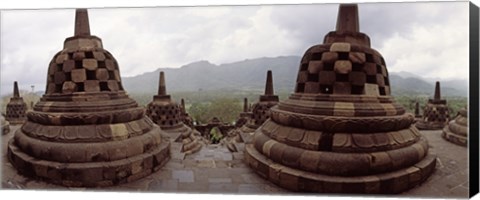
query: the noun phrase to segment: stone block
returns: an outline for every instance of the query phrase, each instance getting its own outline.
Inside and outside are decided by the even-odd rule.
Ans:
[[[84,68],[88,70],[97,70],[98,66],[97,60],[93,59],[83,59],[82,62],[83,69]]]
[[[366,62],[366,58],[365,53],[361,52],[350,52],[349,55],[349,59],[352,63],[363,64]]]
[[[366,83],[364,86],[365,94],[367,95],[378,96],[380,95],[378,85],[376,84],[372,84]]]
[[[336,42],[337,43],[333,43],[330,47],[330,51],[333,52],[350,52],[351,48],[351,44],[350,43]]]
[[[82,52],[74,52],[73,55],[73,60],[81,61],[81,60],[85,59],[85,52],[81,51]]]
[[[283,152],[282,161],[281,163],[291,167],[297,168],[301,165],[300,164],[299,160],[303,152],[305,152],[305,150],[298,148],[292,147],[290,147]]]
[[[351,72],[352,70],[352,63],[350,61],[338,60],[339,61],[335,61],[334,70],[336,73],[343,74],[347,74]]]
[[[322,60],[320,60],[324,63],[334,63],[337,59],[338,61],[338,53],[334,52],[324,52],[322,55]]]
[[[86,79],[86,70],[84,69],[73,69],[71,73],[71,78],[73,82],[78,83],[83,83]]]
[[[99,61],[104,61],[105,59],[105,54],[102,52],[98,51],[94,51],[93,54],[95,59]]]
[[[310,61],[308,65],[308,72],[311,74],[316,74],[320,72],[323,68],[323,62],[321,61]]]
[[[86,80],[84,83],[84,88],[86,92],[100,92],[100,90],[99,81],[97,80]]]
[[[63,83],[62,90],[63,93],[72,93],[76,91],[77,90],[77,86],[74,82],[70,81],[67,81]]]
[[[99,69],[95,71],[96,75],[96,78],[101,81],[107,81],[109,78],[109,74],[107,69],[101,69],[103,68]]]

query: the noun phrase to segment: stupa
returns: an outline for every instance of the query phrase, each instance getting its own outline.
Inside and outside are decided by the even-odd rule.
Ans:
[[[46,92],[27,115],[28,119],[23,126],[16,131],[13,139],[8,142],[8,159],[21,174],[70,187],[83,187],[108,186],[133,181],[144,177],[161,168],[170,159],[170,143],[167,135],[145,115],[144,109],[128,96],[122,87],[118,64],[115,58],[103,47],[101,39],[90,34],[87,9],[77,9],[75,15],[75,35],[64,40],[64,49],[57,53],[50,62],[48,71]]]
[[[415,120],[417,121],[421,120],[422,116],[421,114],[420,116],[420,112],[419,103],[417,100],[415,103],[415,107],[414,112]]]
[[[1,127],[2,135],[5,135],[9,133],[10,131],[10,126],[8,121],[6,121],[4,117],[2,116],[4,115],[0,115],[0,123]]]
[[[172,141],[177,143],[181,143],[182,145],[180,149],[181,153],[190,154],[198,151],[203,147],[195,135],[195,131],[183,123],[182,107],[176,103],[172,101],[170,96],[166,92],[165,76],[163,71],[161,71],[159,81],[158,94],[153,96],[153,101],[148,104],[146,114],[152,119],[154,123],[158,124],[161,128],[163,130],[168,133]]]
[[[442,137],[451,142],[459,145],[466,146],[467,146],[468,142],[468,118],[467,113],[468,113],[466,108],[460,110],[455,118],[449,122],[447,126],[444,127],[442,133]]]
[[[425,107],[424,107],[422,119],[416,123],[416,127],[421,130],[439,130],[444,128],[447,124],[449,120],[449,113],[447,105],[447,101],[445,99],[441,99],[440,84],[437,80],[435,87],[434,99],[429,99]]]
[[[239,128],[245,125],[251,117],[252,116],[252,112],[249,112],[249,108],[248,99],[246,98],[244,98],[243,105],[243,110],[240,114],[239,117],[236,122],[235,125],[236,128]]]
[[[399,193],[416,186],[427,179],[435,169],[436,157],[429,149],[427,141],[413,125],[415,117],[409,113],[390,96],[390,83],[385,61],[377,51],[370,48],[370,39],[366,34],[359,32],[358,8],[356,4],[340,4],[336,30],[327,34],[324,39],[324,44],[316,45],[308,49],[301,60],[294,94],[270,109],[271,116],[263,125],[256,130],[252,143],[246,145],[245,161],[257,174],[286,189],[299,192],[338,193]]]
[[[191,128],[195,127],[194,126],[193,124],[193,120],[190,116],[186,111],[185,102],[183,98],[181,100],[181,111],[182,121],[183,123]]]
[[[276,105],[279,100],[278,96],[274,94],[272,71],[268,69],[266,79],[265,90],[264,94],[259,96],[259,101],[253,104],[251,109],[252,109],[251,115],[249,120],[239,130],[239,134],[242,141],[247,143],[250,142],[252,136],[254,131],[267,120],[270,116],[270,108]],[[245,104],[244,107],[245,110]]]
[[[20,97],[19,92],[17,81],[16,82],[15,80],[14,85],[13,97],[11,97],[9,103],[7,104],[5,117],[8,122],[13,125],[25,123],[26,117],[27,106],[22,97]]]

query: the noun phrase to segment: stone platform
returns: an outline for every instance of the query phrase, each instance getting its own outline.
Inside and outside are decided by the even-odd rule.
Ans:
[[[287,191],[264,179],[258,175],[244,163],[243,146],[240,146],[239,152],[231,153],[226,147],[219,145],[208,145],[195,154],[189,155],[174,150],[182,146],[172,144],[172,158],[165,166],[158,171],[142,179],[132,182],[111,187],[93,188],[68,188],[31,179],[18,174],[6,158],[6,147],[8,141],[19,126],[11,126],[12,132],[2,137],[2,189],[23,189],[93,191],[118,191],[141,192],[181,193],[238,194],[256,194],[260,195],[269,194],[281,195],[286,194],[291,195],[302,194]],[[434,151],[437,155],[436,170],[426,181],[417,187],[397,195],[386,195],[393,197],[424,197],[447,198],[467,198],[469,185],[468,178],[468,149],[448,142],[441,137],[441,130],[420,132],[428,139],[430,147],[429,151]],[[319,196],[338,196],[338,194],[315,194]]]

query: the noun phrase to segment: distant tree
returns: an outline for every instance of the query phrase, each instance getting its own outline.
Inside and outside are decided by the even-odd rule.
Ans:
[[[188,110],[188,113],[197,121],[201,123],[206,123],[215,116],[223,122],[231,123],[237,120],[239,114],[242,110],[241,101],[238,99],[224,98],[220,98],[214,100],[210,102],[197,102],[192,104]]]

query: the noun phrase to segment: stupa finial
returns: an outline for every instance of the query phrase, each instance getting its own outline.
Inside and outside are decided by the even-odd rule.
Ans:
[[[16,98],[20,97],[19,94],[18,84],[17,81],[14,81],[14,86],[13,97]]]
[[[337,18],[336,31],[339,32],[359,32],[359,21],[358,8],[357,4],[342,4],[339,6],[339,10]]]
[[[90,36],[90,31],[89,24],[88,13],[87,9],[76,9],[75,18],[75,31],[74,35],[77,36]]]
[[[440,85],[439,81],[437,81],[435,86],[435,90],[434,99],[436,100],[440,100],[441,98]]]
[[[166,87],[164,73],[163,71],[160,71],[159,85],[158,90],[158,95],[166,95]]]
[[[274,95],[273,83],[272,76],[272,71],[270,70],[267,71],[267,76],[265,88],[265,95]]]
[[[243,112],[247,113],[245,112],[248,112],[248,106],[249,108],[248,103],[248,99],[246,98],[244,98],[243,111]]]

